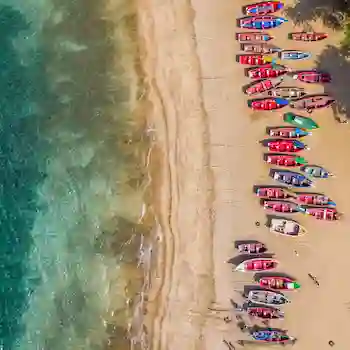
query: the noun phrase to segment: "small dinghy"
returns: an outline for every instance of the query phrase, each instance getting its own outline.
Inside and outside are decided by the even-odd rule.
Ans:
[[[273,127],[268,129],[268,135],[272,137],[277,137],[286,139],[295,138],[301,138],[312,134],[311,132],[307,132],[306,130],[301,129],[297,127]]]
[[[271,270],[276,268],[279,263],[277,260],[269,258],[255,258],[244,261],[236,267],[235,271],[246,272],[255,272],[266,271]]]
[[[292,99],[299,98],[305,95],[305,91],[304,88],[294,87],[277,87],[279,88],[275,88],[267,93],[269,94],[267,95],[274,97],[279,97],[287,99]]]
[[[280,218],[273,218],[272,220],[271,218],[270,228],[270,232],[286,236],[293,237],[297,237],[303,235],[308,232],[307,231],[307,230],[297,222],[293,220],[288,220]]]
[[[259,54],[248,54],[246,55],[237,55],[237,60],[240,64],[249,65],[263,65],[271,61],[269,57]]]
[[[322,167],[321,166],[305,165],[305,166],[301,168],[301,170],[311,177],[318,178],[328,178],[334,175]]]
[[[330,74],[323,72],[315,70],[308,70],[304,71],[300,71],[293,75],[293,79],[298,80],[305,83],[329,83],[331,82],[331,78]]]
[[[287,185],[290,186],[301,188],[307,188],[312,186],[313,185],[312,181],[305,176],[299,173],[290,171],[283,171],[275,170],[272,175],[273,179],[279,182]]]
[[[292,125],[294,125],[307,130],[311,130],[319,128],[318,124],[313,120],[311,118],[297,115],[291,112],[286,112],[283,116],[284,121]]]
[[[328,107],[334,103],[335,99],[327,95],[310,95],[301,98],[295,101],[290,102],[290,107],[296,109],[301,110],[305,110],[310,113],[314,110],[317,109]]]
[[[259,187],[261,188],[257,188],[256,193],[257,196],[261,198],[272,199],[286,199],[292,196],[292,192],[286,188],[280,187]]]
[[[273,212],[280,213],[290,213],[305,212],[305,209],[301,207],[297,204],[293,202],[288,201],[274,200],[264,200],[262,204],[263,204],[264,209],[269,210]]]
[[[269,111],[279,109],[284,107],[288,105],[289,103],[290,102],[286,99],[278,98],[261,98],[263,99],[248,100],[247,105],[248,103],[248,107],[254,110]]]
[[[248,44],[241,44],[241,50],[245,52],[245,53],[262,54],[272,54],[281,51],[281,49],[277,47],[263,43],[250,43]]]
[[[299,60],[310,59],[311,57],[311,53],[295,50],[285,50],[281,52],[280,53],[280,58],[283,60]]]
[[[279,26],[288,21],[287,19],[280,17],[273,16],[269,15],[264,15],[266,16],[257,16],[245,17],[238,20],[238,27],[248,29],[256,29],[260,30],[265,29],[270,29],[275,28]]]
[[[283,77],[278,77],[276,78],[268,79],[260,81],[254,82],[245,88],[244,92],[248,95],[253,95],[262,93],[271,89],[277,86],[282,83],[283,79]]]
[[[263,243],[259,242],[255,242],[251,243],[241,243],[237,245],[237,250],[238,248],[239,253],[248,254],[259,254],[263,253],[268,250],[267,249],[265,245]]]
[[[323,32],[294,32],[288,34],[288,39],[298,41],[304,41],[308,42],[313,41],[317,41],[322,40],[328,37],[328,34]]]
[[[266,64],[266,65],[259,67],[252,68],[246,71],[249,78],[254,79],[258,79],[275,78],[284,75],[289,71],[286,67],[279,65]]]
[[[260,290],[253,290],[249,291],[247,298],[249,300],[252,302],[257,304],[261,304],[269,306],[273,306],[286,304],[291,302],[285,297],[285,295],[284,294],[277,292],[267,290],[263,290],[259,289]]]
[[[249,16],[264,15],[274,13],[280,10],[284,7],[283,3],[279,1],[265,1],[253,4],[252,4],[245,6],[243,12],[244,14]]]
[[[283,331],[277,330],[273,330],[269,328],[267,328],[269,329],[256,331],[251,334],[254,340],[266,343],[280,344],[293,343],[296,339],[288,335]]]
[[[292,152],[294,153],[299,152],[303,150],[308,150],[309,148],[303,143],[297,140],[290,140],[282,139],[280,140],[268,141],[266,145],[271,152]]]
[[[268,33],[254,32],[249,32],[247,33],[236,33],[236,38],[239,42],[243,43],[248,42],[265,42],[269,41],[273,39],[273,36],[269,35]]]
[[[265,276],[261,277],[258,281],[261,287],[266,288],[278,290],[295,290],[300,288],[300,284],[299,284],[291,278],[279,276],[275,276],[271,275],[273,276]]]
[[[267,163],[279,166],[290,167],[296,167],[307,163],[306,159],[302,157],[296,156],[298,155],[272,154],[267,154],[265,159]]]
[[[284,317],[284,313],[279,309],[274,307],[268,306],[264,306],[257,304],[252,304],[251,302],[245,303],[241,306],[240,306],[236,303],[231,300],[231,304],[232,304],[236,312],[246,312],[249,316],[267,320],[276,319],[283,319]]]
[[[310,193],[306,192],[302,193],[298,192],[300,193],[296,193],[296,198],[297,202],[306,205],[329,206],[335,206],[336,204],[328,197],[324,195],[315,193]]]
[[[332,221],[339,220],[341,216],[341,214],[337,212],[338,211],[334,208],[314,207],[305,207],[306,211],[306,214],[310,215],[314,217],[319,220]]]

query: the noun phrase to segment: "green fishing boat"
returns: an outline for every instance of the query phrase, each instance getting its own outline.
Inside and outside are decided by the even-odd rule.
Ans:
[[[319,128],[318,124],[311,119],[311,118],[298,115],[295,114],[291,112],[286,112],[283,117],[284,121],[297,127],[309,130],[315,129]]]

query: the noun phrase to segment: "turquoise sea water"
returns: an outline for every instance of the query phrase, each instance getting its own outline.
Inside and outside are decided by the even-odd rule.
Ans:
[[[41,350],[102,349],[120,343],[125,317],[125,299],[128,287],[125,275],[133,273],[133,258],[124,263],[125,245],[134,231],[140,203],[134,184],[138,182],[139,171],[134,165],[130,150],[123,140],[129,129],[127,118],[130,113],[128,106],[129,92],[121,83],[117,63],[122,53],[114,34],[116,27],[107,14],[105,1],[76,0],[0,0],[0,170],[0,232],[0,341],[1,349]],[[131,243],[129,256],[133,257],[134,249]],[[121,6],[112,11],[123,11]]]

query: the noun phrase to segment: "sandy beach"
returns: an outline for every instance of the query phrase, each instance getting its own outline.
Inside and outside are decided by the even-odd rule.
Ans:
[[[349,266],[346,256],[350,241],[348,233],[350,206],[346,190],[350,172],[348,151],[350,147],[350,126],[336,122],[331,108],[315,112],[312,116],[321,126],[305,141],[312,150],[303,153],[310,163],[324,166],[335,174],[335,178],[316,181],[316,191],[325,193],[337,203],[338,210],[345,214],[340,222],[323,222],[298,214],[292,216],[308,229],[308,235],[295,239],[272,235],[265,226],[266,213],[252,191],[253,185],[274,184],[269,177],[269,167],[261,160],[264,150],[258,142],[266,137],[265,127],[283,125],[281,112],[252,112],[248,107],[241,87],[250,82],[244,75],[244,67],[235,62],[240,46],[235,40],[236,19],[242,16],[241,8],[247,1],[171,0],[140,0],[138,10],[139,33],[144,74],[151,106],[148,114],[149,128],[154,134],[155,154],[152,170],[154,201],[153,209],[156,213],[158,242],[156,249],[157,263],[152,273],[152,287],[149,293],[147,328],[149,336],[149,347],[153,350],[198,350],[225,349],[224,339],[233,342],[238,350],[237,340],[250,338],[236,327],[233,312],[210,312],[209,307],[230,308],[230,297],[240,304],[242,300],[237,290],[243,290],[244,284],[252,284],[252,275],[234,272],[227,260],[236,255],[233,241],[243,239],[257,239],[265,243],[281,263],[279,270],[297,278],[302,286],[298,292],[289,292],[292,303],[285,307],[286,318],[270,324],[285,329],[298,340],[294,346],[295,350],[328,349],[331,339],[339,349],[346,349],[346,331],[350,326],[350,280],[346,278]],[[316,30],[326,31],[330,34],[328,40],[317,43],[298,43],[287,40],[287,33],[300,29],[290,21],[279,28],[269,32],[276,37],[273,43],[278,47],[311,51],[315,59],[288,65],[292,68],[313,68],[320,53],[329,45],[337,45],[342,37],[317,23],[308,23]],[[301,85],[311,92],[324,91],[322,86],[309,86]],[[308,277],[308,273],[315,275],[321,284],[318,288]],[[234,320],[226,324],[223,319],[227,315]],[[249,325],[260,324],[252,320],[244,319]],[[291,80],[284,85],[297,85]],[[255,224],[256,220],[262,223],[258,228]],[[339,91],[339,83],[333,91]],[[329,61],[330,71],[333,63]]]

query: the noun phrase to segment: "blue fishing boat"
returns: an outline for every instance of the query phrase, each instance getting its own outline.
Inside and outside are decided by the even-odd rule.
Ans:
[[[313,185],[312,181],[305,176],[299,173],[290,171],[286,171],[272,170],[271,173],[272,178],[277,181],[281,183],[285,184],[289,186],[303,188],[311,187]]]
[[[269,15],[265,16],[252,16],[243,18],[239,20],[238,25],[240,28],[253,29],[270,29],[275,28],[279,26],[288,21],[287,19],[280,17],[272,16]]]
[[[294,342],[295,338],[288,336],[285,331],[280,330],[268,329],[270,328],[262,330],[256,331],[251,334],[253,338],[254,339],[258,341],[264,342],[273,343],[283,344],[287,342]]]
[[[264,15],[276,12],[280,10],[284,7],[283,3],[279,1],[264,1],[262,2],[248,5],[244,7],[244,11],[243,12],[247,15]]]
[[[311,53],[295,50],[285,50],[280,53],[280,58],[283,60],[299,60],[310,59],[311,57]]]

